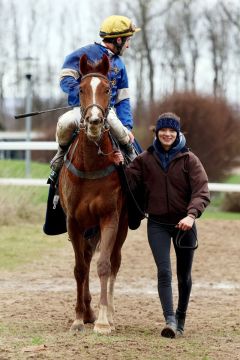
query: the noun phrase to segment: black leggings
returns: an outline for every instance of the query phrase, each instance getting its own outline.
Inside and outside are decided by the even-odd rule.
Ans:
[[[175,315],[174,314],[172,288],[172,276],[170,254],[171,239],[172,237],[176,255],[177,276],[178,282],[178,305],[177,310],[182,313],[186,313],[190,296],[192,284],[191,273],[194,251],[191,249],[181,249],[176,246],[176,238],[178,231],[173,225],[159,225],[148,219],[148,240],[157,266],[158,274],[158,291],[163,311],[164,317]],[[195,222],[193,228],[185,233],[183,242],[191,246],[195,246],[196,236],[197,236]]]

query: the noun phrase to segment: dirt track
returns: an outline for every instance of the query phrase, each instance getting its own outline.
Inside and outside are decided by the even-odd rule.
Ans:
[[[123,248],[123,259],[116,286],[115,298],[116,312],[116,331],[109,336],[100,336],[93,334],[91,325],[87,325],[85,333],[72,334],[68,330],[74,318],[75,294],[75,281],[73,277],[73,253],[70,242],[66,241],[64,248],[41,259],[30,266],[21,267],[19,271],[2,274],[0,280],[0,335],[0,359],[151,359],[240,359],[240,278],[239,265],[240,243],[239,239],[240,221],[221,221],[206,220],[198,222],[200,246],[195,255],[193,270],[193,286],[184,338],[172,340],[160,338],[160,331],[164,323],[157,293],[156,280],[156,271],[146,238],[146,223],[144,222],[139,230],[130,232]],[[96,272],[96,255],[91,270],[91,285],[94,307],[97,311],[99,284]],[[33,339],[34,348],[28,349],[29,339]],[[172,255],[172,268],[175,272],[175,259]],[[176,280],[174,276],[174,291],[176,304]]]

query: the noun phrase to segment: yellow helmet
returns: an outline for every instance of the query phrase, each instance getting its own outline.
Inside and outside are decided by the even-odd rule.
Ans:
[[[131,36],[136,32],[140,31],[142,29],[136,27],[128,17],[116,15],[112,15],[112,16],[107,17],[103,22],[100,28],[100,32],[99,35],[103,38],[109,38],[126,37]]]

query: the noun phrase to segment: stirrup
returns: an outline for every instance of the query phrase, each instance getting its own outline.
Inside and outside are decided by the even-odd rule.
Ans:
[[[48,178],[47,183],[48,184],[52,185],[56,185],[56,184],[58,180],[59,173],[55,171],[52,168]]]

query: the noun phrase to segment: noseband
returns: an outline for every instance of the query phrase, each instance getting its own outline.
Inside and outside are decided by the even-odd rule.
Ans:
[[[81,122],[83,123],[86,116],[88,110],[94,107],[96,107],[101,110],[104,119],[104,123],[108,115],[110,108],[110,93],[109,96],[109,100],[107,108],[105,110],[100,104],[94,103],[89,105],[85,108],[83,108],[80,104],[80,109],[82,117],[81,118]],[[101,78],[105,79],[108,83],[108,84],[110,83],[108,78],[102,74],[98,73],[91,73],[84,75],[81,79],[81,81],[88,77],[94,77]]]

